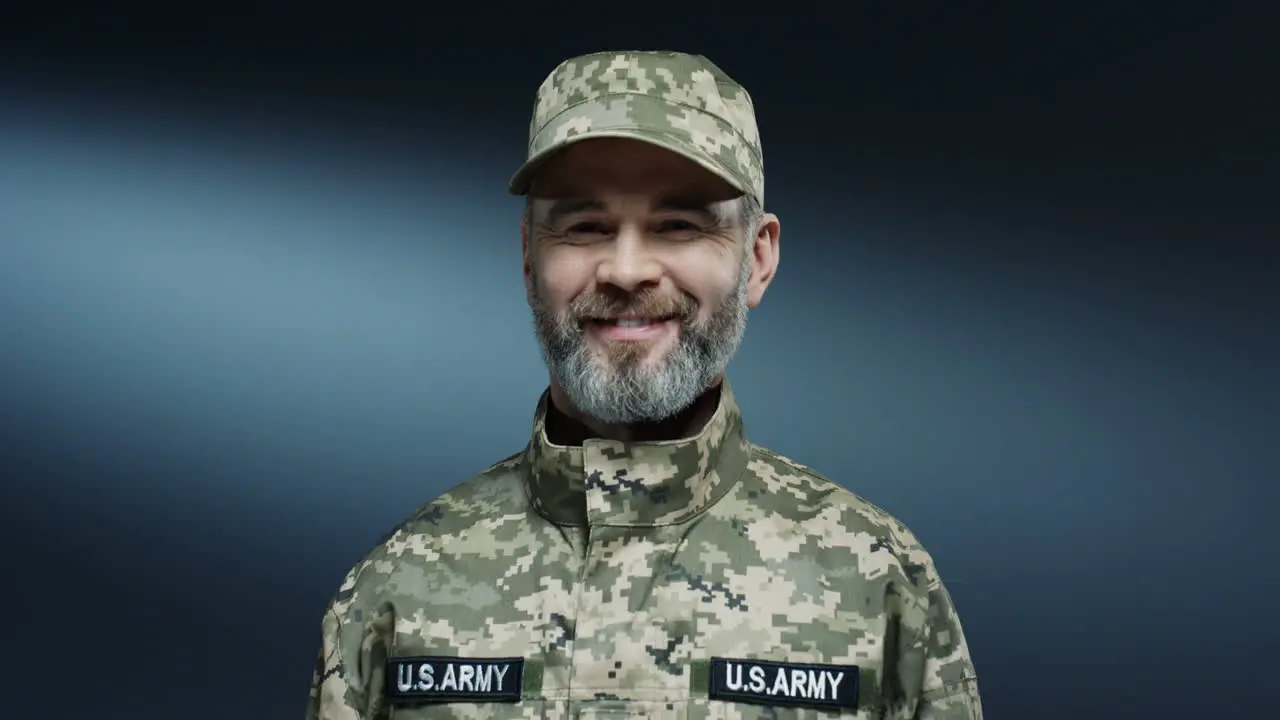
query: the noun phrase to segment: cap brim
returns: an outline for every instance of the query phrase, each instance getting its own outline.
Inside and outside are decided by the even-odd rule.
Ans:
[[[679,155],[699,165],[727,182],[733,187],[744,194],[750,194],[751,190],[744,181],[736,177],[704,153],[678,138],[652,129],[636,127],[611,127],[582,133],[552,145],[530,157],[515,173],[510,180],[508,189],[511,194],[520,196],[529,195],[536,173],[555,155],[571,145],[590,139],[605,138],[622,138],[642,141]]]

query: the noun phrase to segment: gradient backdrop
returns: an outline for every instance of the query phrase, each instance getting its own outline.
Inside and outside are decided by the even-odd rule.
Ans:
[[[961,13],[765,10],[738,5],[702,14],[620,6],[425,10],[140,7],[39,13],[33,3],[13,5],[0,23],[0,524],[5,539],[3,718],[300,718],[325,605],[345,572],[383,532],[422,503],[523,445],[544,379],[519,281],[518,204],[504,186],[522,156],[534,89],[560,58],[625,45],[707,53],[753,92],[765,142],[770,208],[783,218],[782,268],[731,372],[753,439],[809,464],[904,519],[934,553],[966,623],[991,719],[1274,717],[1280,657],[1274,519],[1280,428],[1277,241],[1279,237],[1275,17],[1212,5]]]

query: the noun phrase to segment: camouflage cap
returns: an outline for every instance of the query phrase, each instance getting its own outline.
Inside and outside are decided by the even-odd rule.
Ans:
[[[527,159],[510,181],[510,191],[518,196],[528,194],[539,166],[557,151],[579,140],[603,137],[624,137],[648,142],[688,158],[726,180],[737,189],[763,203],[764,178],[762,150],[751,99],[746,90],[704,56],[667,51],[614,51],[593,53],[565,60],[540,85],[530,127]]]

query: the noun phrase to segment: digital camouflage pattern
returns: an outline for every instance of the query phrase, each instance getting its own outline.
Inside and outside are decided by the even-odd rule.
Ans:
[[[537,168],[552,154],[572,142],[594,137],[627,137],[655,144],[699,163],[763,205],[764,197],[763,154],[751,99],[746,90],[704,56],[662,51],[599,52],[574,58],[559,64],[539,87],[530,128],[527,161],[510,180],[510,192],[521,195],[528,193]]]
[[[540,402],[527,449],[456,487],[418,511],[350,571],[323,618],[322,645],[306,716],[310,720],[416,720],[424,718],[856,718],[974,720],[982,718],[977,682],[958,615],[929,555],[907,528],[883,511],[809,469],[748,442],[732,391],[724,384],[717,412],[698,436],[677,442],[627,443],[596,439],[574,447],[552,446],[544,431],[547,395]],[[844,711],[762,706],[708,699],[708,662],[713,657],[857,665],[861,684],[858,709]],[[381,691],[387,656],[524,657],[523,695],[518,703],[462,703],[392,708]]]

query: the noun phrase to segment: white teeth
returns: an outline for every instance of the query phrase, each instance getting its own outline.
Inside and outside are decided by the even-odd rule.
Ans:
[[[640,327],[649,325],[650,321],[646,319],[620,319],[615,322],[618,327]]]

